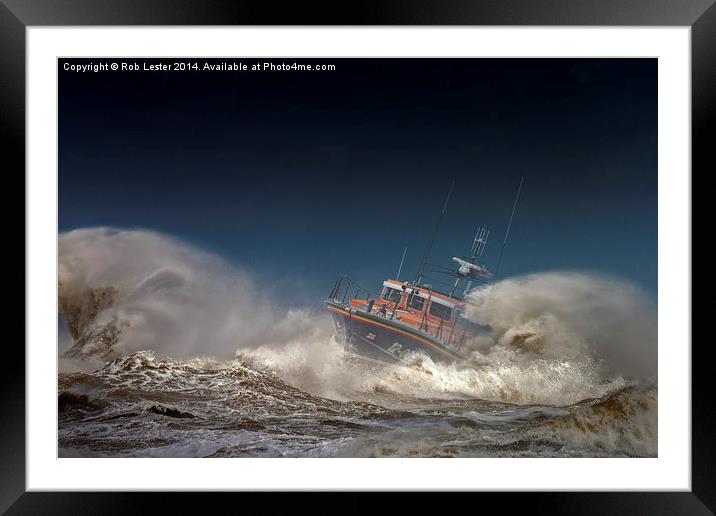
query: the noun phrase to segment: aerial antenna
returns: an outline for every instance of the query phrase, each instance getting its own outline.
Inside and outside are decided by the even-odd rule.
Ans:
[[[487,241],[490,232],[486,226],[481,226],[477,231],[471,247],[472,256],[469,260],[472,264],[477,265],[477,259],[483,254]],[[461,265],[455,282],[449,295],[453,297],[459,285],[462,273],[467,279],[466,287],[463,296],[467,295],[471,287],[473,276],[470,276],[471,272],[466,263],[454,257],[453,260]],[[480,268],[477,270],[484,270],[484,272],[489,272],[485,269]]]
[[[449,201],[455,185],[455,181],[453,181],[444,203],[441,213],[437,220],[431,237],[425,252],[416,276],[415,284],[419,285],[423,278],[425,266],[426,266],[429,259],[430,253],[444,215]]]
[[[484,226],[483,226],[478,229],[473,242],[472,249],[472,262],[475,263],[476,258],[481,256],[485,248],[489,234],[489,230]]]
[[[496,278],[499,273],[503,256],[504,250],[506,246],[510,229],[519,199],[522,186],[524,180],[524,176],[521,176],[520,182],[508,224],[503,242],[501,247],[498,261],[494,276]]]
[[[396,280],[399,280],[399,278],[402,268],[407,250],[407,245],[404,249],[399,268],[396,275]]]

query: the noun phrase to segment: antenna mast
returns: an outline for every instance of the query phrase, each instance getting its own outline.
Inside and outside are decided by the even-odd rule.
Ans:
[[[402,268],[404,261],[405,256],[407,251],[407,245],[404,249],[399,268],[396,275],[396,280],[399,280],[399,278]]]
[[[494,277],[496,278],[499,273],[503,256],[504,250],[506,246],[510,229],[519,199],[522,186],[524,180],[524,176],[521,176],[520,182],[508,224],[503,242],[501,247],[497,266],[495,272]]]
[[[425,252],[416,276],[415,284],[419,286],[424,274],[424,270],[427,264],[432,248],[449,201],[455,185],[455,181],[453,181],[444,203],[441,213],[436,222],[432,235]]]

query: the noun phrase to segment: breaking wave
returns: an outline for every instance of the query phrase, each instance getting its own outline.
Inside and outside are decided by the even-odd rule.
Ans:
[[[248,274],[214,256],[196,249],[176,239],[148,231],[99,228],[77,230],[59,235],[59,311],[74,344],[64,353],[66,357],[111,359],[140,350],[151,350],[175,357],[211,356],[226,359],[233,357],[237,348],[284,344],[299,336],[307,336],[328,330],[328,319],[301,309],[279,312],[258,288]]]
[[[635,378],[656,378],[657,366],[657,329],[656,306],[641,289],[629,283],[610,277],[573,272],[549,272],[507,279],[473,290],[468,297],[466,312],[473,321],[490,324],[494,337],[477,344],[483,352],[494,355],[505,352],[513,352],[530,359],[535,357],[574,361],[590,361],[601,366],[605,374],[620,374]]]

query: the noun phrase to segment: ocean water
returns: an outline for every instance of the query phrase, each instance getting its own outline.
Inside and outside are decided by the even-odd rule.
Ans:
[[[646,295],[624,281],[583,273],[554,271],[501,281],[474,291],[467,300],[467,314],[477,322],[490,324],[494,334],[474,340],[469,360],[459,364],[441,364],[417,353],[401,364],[381,364],[346,355],[333,335],[329,318],[316,309],[282,308],[253,283],[251,275],[170,237],[149,232],[96,228],[60,234],[59,314],[62,320],[58,378],[58,448],[60,457],[655,457],[658,453],[658,388],[656,378],[656,310]]]
[[[158,358],[148,352],[139,352],[112,361],[92,373],[65,373],[59,375],[59,455],[63,457],[519,457],[635,457],[657,455],[656,413],[657,388],[649,385],[605,385],[602,397],[584,399],[568,405],[536,404],[514,404],[471,397],[459,392],[443,391],[440,397],[417,397],[400,393],[402,376],[411,376],[410,382],[420,381],[419,376],[431,374],[417,363],[413,366],[377,368],[350,361],[344,365],[370,389],[345,394],[349,397],[341,400],[313,395],[282,380],[279,374],[241,359],[223,363],[201,360],[179,361]]]

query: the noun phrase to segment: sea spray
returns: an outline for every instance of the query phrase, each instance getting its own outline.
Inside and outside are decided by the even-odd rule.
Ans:
[[[106,360],[141,350],[149,350],[175,357],[212,356],[225,359],[232,358],[237,348],[249,348],[268,344],[279,345],[328,327],[328,319],[312,315],[306,309],[279,310],[256,285],[248,274],[217,257],[199,250],[179,240],[150,231],[97,228],[72,231],[59,236],[59,311],[75,343],[65,354],[70,357],[85,358],[96,356]]]
[[[536,356],[574,361],[593,359],[605,368],[605,374],[620,374],[635,378],[655,378],[657,367],[657,329],[656,306],[641,289],[625,281],[603,275],[572,272],[547,272],[505,279],[473,290],[466,299],[466,313],[474,321],[489,324],[493,331],[492,339],[482,342],[481,351],[488,354],[507,350],[524,354],[528,359]]]

